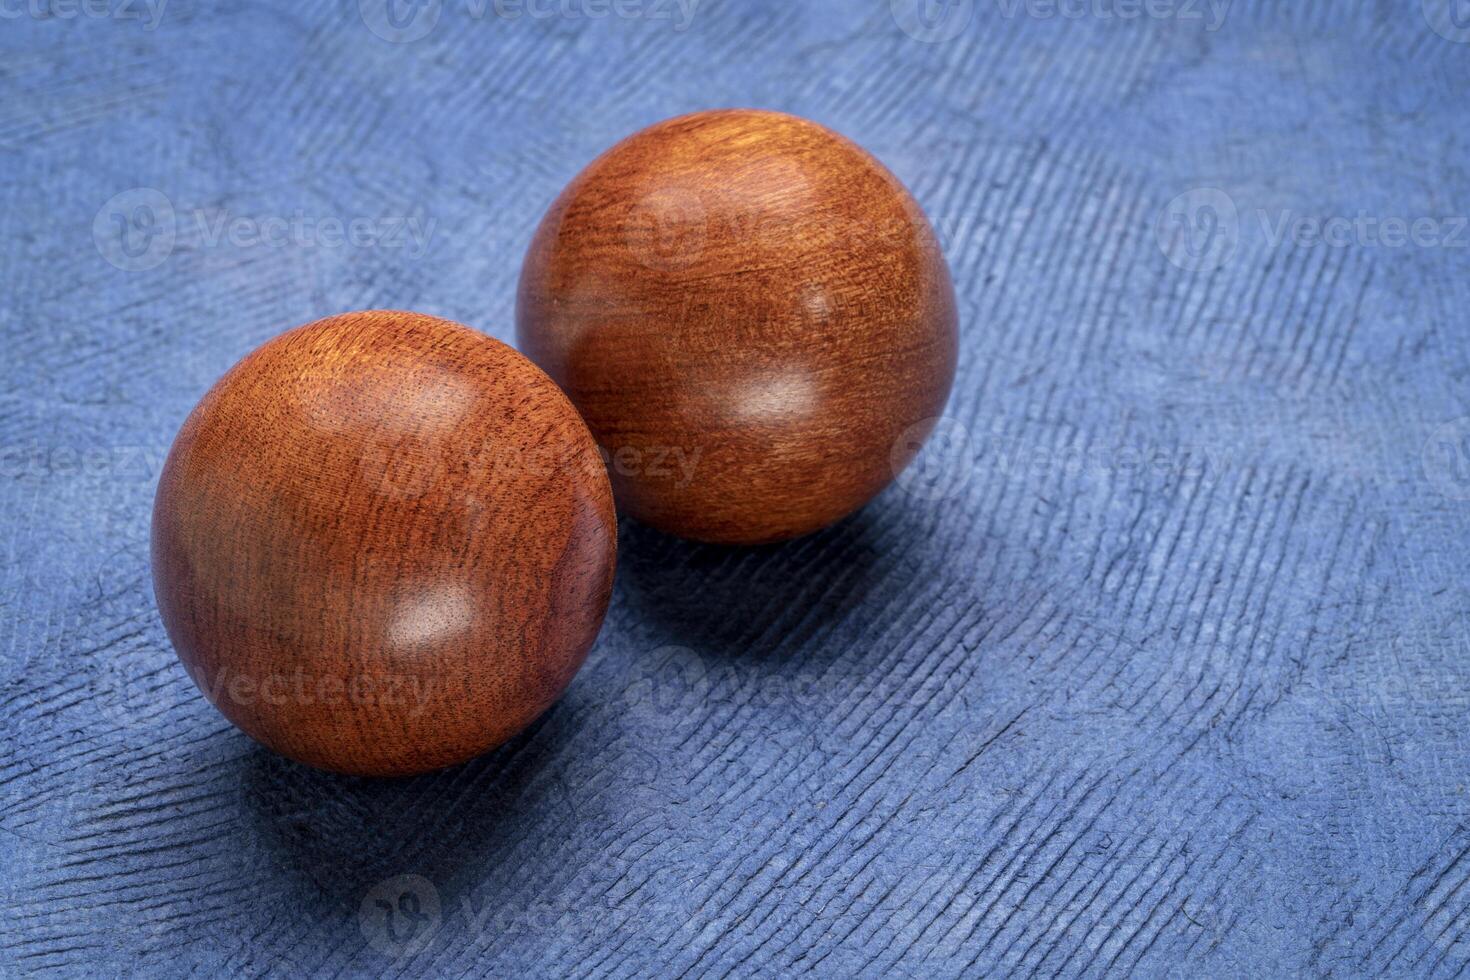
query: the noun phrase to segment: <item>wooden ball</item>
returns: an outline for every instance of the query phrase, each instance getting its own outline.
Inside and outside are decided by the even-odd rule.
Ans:
[[[656,124],[614,146],[577,176],[549,209],[529,248],[518,289],[517,344],[568,392],[603,449],[619,505],[633,517],[676,535],[714,542],[751,544],[791,538],[819,529],[854,511],[880,491],[911,460],[948,398],[957,356],[956,306],[950,277],[932,229],[912,197],[891,173],[857,145],[813,122],[771,111],[731,110],[697,113]]]
[[[448,766],[492,748],[519,732],[558,698],[582,663],[605,615],[614,572],[616,528],[611,492],[597,447],[572,405],[550,379],[510,347],[457,323],[413,313],[373,310],[330,317],[285,333],[246,356],[211,389],[184,423],[161,473],[151,529],[156,598],[169,635],[190,675],[229,720],[267,746],[293,759],[337,772],[367,775],[410,774]]]

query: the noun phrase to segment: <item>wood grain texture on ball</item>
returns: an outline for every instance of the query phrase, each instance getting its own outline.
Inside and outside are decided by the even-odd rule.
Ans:
[[[155,500],[152,539],[155,592],[169,635],[191,676],[228,719],[273,750],[321,768],[366,775],[409,774],[458,763],[499,744],[524,728],[561,694],[587,655],[607,608],[615,563],[616,529],[611,492],[597,447],[571,404],[543,372],[508,346],[457,323],[412,313],[371,310],[331,317],[282,334],[245,357],[210,390],[183,425],[164,467]]]
[[[948,398],[958,353],[954,290],[934,233],[913,198],[891,173],[854,143],[810,121],[764,110],[720,110],[680,117],[650,127],[614,146],[577,176],[549,209],[530,246],[518,288],[517,344],[567,390],[605,452],[618,502],[631,516],[677,535],[724,543],[765,543],[809,533],[847,515],[878,493],[910,460]]]

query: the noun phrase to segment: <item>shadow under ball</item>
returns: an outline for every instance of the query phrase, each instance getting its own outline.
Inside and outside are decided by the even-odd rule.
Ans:
[[[856,144],[811,121],[773,112],[723,109],[670,119],[628,137],[590,164],[556,199],[533,238],[519,282],[517,344],[568,392],[604,451],[618,503],[630,516],[676,535],[713,542],[751,544],[787,539],[820,529],[859,508],[888,484],[913,458],[947,400],[955,370],[958,331],[952,283],[933,231],[913,198],[891,173]]]
[[[240,361],[206,394],[178,434],[160,478],[151,529],[155,593],[169,636],[191,676],[227,719],[273,750],[316,767],[360,775],[411,774],[448,766],[486,751],[519,732],[558,698],[586,657],[608,605],[615,564],[616,526],[611,491],[595,443],[568,399],[538,368],[508,346],[457,323],[412,313],[373,310],[331,317],[279,335]]]

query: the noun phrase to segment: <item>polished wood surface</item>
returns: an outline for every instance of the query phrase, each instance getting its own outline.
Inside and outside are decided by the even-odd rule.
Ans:
[[[413,313],[371,310],[328,318],[283,334],[248,355],[217,383],[187,419],[166,462],[156,495],[152,539],[155,592],[169,635],[192,678],[231,721],[269,747],[300,761],[339,772],[374,775],[408,774],[450,765],[487,750],[523,729],[561,694],[583,661],[606,612],[615,565],[616,527],[610,488],[595,443],[568,400],[540,370],[508,346],[459,324]]]
[[[947,400],[956,364],[957,328],[953,287],[935,236],[918,206],[898,180],[860,147],[811,121],[772,112],[726,109],[670,119],[631,136],[591,163],[555,201],[537,231],[523,267],[517,310],[518,345],[568,391],[604,450],[620,507],[638,519],[679,535],[716,542],[757,543],[794,537],[821,528],[862,506],[907,465]]]

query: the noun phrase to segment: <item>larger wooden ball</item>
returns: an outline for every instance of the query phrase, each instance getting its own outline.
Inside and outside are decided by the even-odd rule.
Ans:
[[[816,123],[771,111],[730,110],[699,113],[656,124],[614,146],[577,176],[553,204],[533,238],[520,279],[517,316],[518,345],[565,388],[603,448],[619,503],[631,516],[675,534],[714,542],[759,544],[815,531],[853,511],[879,492],[911,459],[947,400],[956,367],[957,329],[953,287],[935,236],[917,204],[894,176],[860,147]]]
[[[324,319],[275,337],[232,368],[197,405],[174,442],[157,489],[152,530],[154,585],[166,629],[189,673],[226,717],[262,743],[286,756],[326,769],[365,775],[409,774],[455,764],[497,745],[524,728],[561,694],[583,661],[603,619],[614,573],[616,526],[611,493],[596,445],[569,401],[539,369],[509,347],[460,324],[412,313],[371,310]]]

